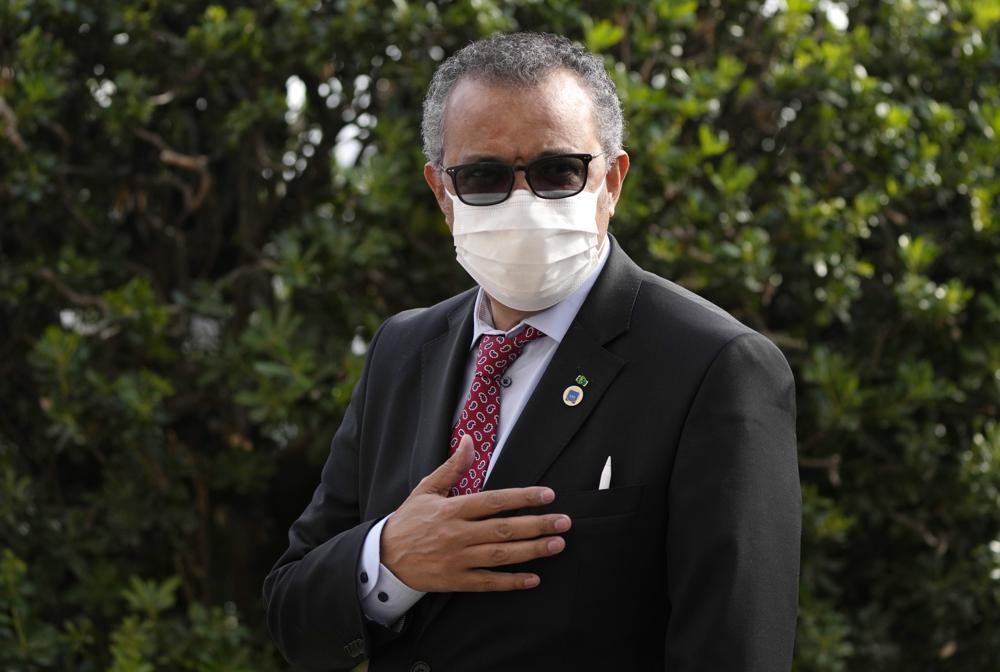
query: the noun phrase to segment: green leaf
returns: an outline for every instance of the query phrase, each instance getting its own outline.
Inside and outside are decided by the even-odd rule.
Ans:
[[[603,20],[585,27],[585,42],[589,50],[598,54],[619,43],[624,35],[624,30],[619,26],[614,24],[607,20]]]
[[[658,16],[665,21],[671,22],[688,23],[693,22],[698,8],[698,4],[697,0],[656,0],[655,5]]]
[[[704,157],[709,157],[716,156],[725,152],[729,146],[728,139],[725,133],[716,135],[710,126],[706,124],[700,124],[698,130],[698,138],[701,152]]]
[[[129,587],[122,592],[123,597],[133,611],[141,613],[147,618],[153,620],[160,614],[170,609],[175,603],[175,594],[180,585],[180,578],[175,576],[169,578],[161,582],[146,580],[134,576],[129,579]]]

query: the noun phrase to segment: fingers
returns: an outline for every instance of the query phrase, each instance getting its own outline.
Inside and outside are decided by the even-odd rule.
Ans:
[[[423,479],[418,485],[414,492],[446,495],[450,489],[468,469],[473,459],[473,443],[471,435],[464,435],[455,451],[444,463]]]
[[[532,560],[557,554],[565,548],[565,541],[560,537],[546,537],[527,541],[520,541],[503,543],[483,544],[466,549],[465,553],[468,564],[474,567],[494,567],[525,562]]]
[[[491,592],[521,590],[533,588],[539,585],[540,580],[537,575],[525,573],[515,573],[497,572],[482,570],[474,570],[464,574],[455,590],[466,592]]]
[[[548,514],[550,515],[506,517],[483,520],[469,523],[465,538],[470,546],[479,544],[508,542],[535,538],[545,536],[562,534],[571,528],[571,519],[563,514]]]
[[[549,487],[535,487],[513,488],[475,493],[458,498],[461,502],[462,517],[469,519],[475,519],[491,517],[503,511],[529,507],[536,507],[551,503],[555,499],[555,494]]]

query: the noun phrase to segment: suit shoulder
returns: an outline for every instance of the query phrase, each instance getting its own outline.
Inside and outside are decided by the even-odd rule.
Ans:
[[[749,371],[757,368],[766,369],[790,379],[791,373],[785,356],[771,340],[738,320],[719,306],[675,283],[650,273],[642,271],[642,282],[636,301],[631,327],[637,333],[645,347],[662,352],[684,353],[684,366],[705,372],[716,363],[735,362]]]
[[[693,338],[703,338],[724,343],[741,335],[757,333],[717,305],[687,289],[675,283],[643,270],[642,283],[636,302],[636,311],[642,320],[655,330],[666,329],[680,332]]]
[[[476,289],[473,288],[431,306],[409,309],[393,315],[383,322],[379,329],[378,346],[380,350],[386,348],[398,354],[404,354],[414,349],[419,350],[424,343],[438,337],[449,329],[451,319],[464,309],[471,310]]]

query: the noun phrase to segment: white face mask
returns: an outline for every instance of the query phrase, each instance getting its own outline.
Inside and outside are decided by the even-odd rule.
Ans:
[[[552,200],[539,198],[527,189],[516,189],[504,202],[487,206],[471,206],[463,203],[445,190],[453,206],[453,234],[458,262],[488,294],[509,308],[524,311],[542,310],[558,303],[581,285],[599,261],[598,232],[595,218],[599,192],[584,191],[572,197]]]

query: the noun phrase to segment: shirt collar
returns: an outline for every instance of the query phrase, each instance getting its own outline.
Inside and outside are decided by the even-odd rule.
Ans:
[[[474,308],[474,328],[470,349],[474,347],[482,334],[511,335],[526,325],[534,327],[560,344],[562,340],[606,263],[611,246],[606,233],[604,243],[597,265],[580,286],[560,302],[523,320],[506,332],[495,328],[487,299],[481,287],[478,291]]]

